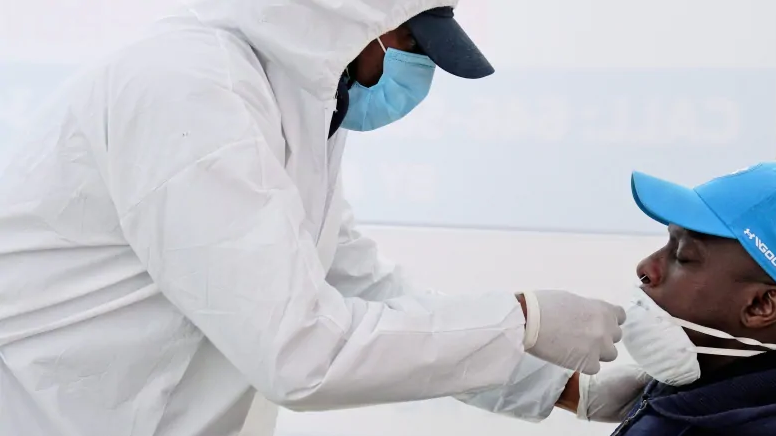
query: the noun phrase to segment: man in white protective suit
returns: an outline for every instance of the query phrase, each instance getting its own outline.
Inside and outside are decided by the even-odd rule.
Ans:
[[[574,370],[595,375],[602,361],[615,360],[624,314],[622,308],[561,291],[507,292],[456,298],[413,288],[394,265],[381,258],[373,242],[354,229],[351,214],[341,195],[340,164],[347,130],[372,130],[403,117],[425,97],[436,66],[463,77],[480,78],[494,71],[451,16],[456,0],[209,0],[188,5],[178,14],[160,21],[142,38],[76,75],[33,121],[23,138],[10,146],[15,155],[0,176],[0,436],[215,436],[272,434],[277,405],[296,410],[321,410],[453,396],[477,406],[529,419],[546,418]],[[620,376],[615,383],[599,383],[589,396],[621,406],[634,395],[621,389]]]

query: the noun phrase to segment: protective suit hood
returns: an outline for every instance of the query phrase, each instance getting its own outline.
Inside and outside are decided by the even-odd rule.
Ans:
[[[283,66],[293,80],[297,81],[301,87],[321,100],[330,99],[335,93],[340,76],[348,64],[373,40],[385,33],[394,29],[421,12],[437,7],[447,6],[456,7],[458,0],[400,0],[396,1],[372,0],[319,0],[303,2],[292,0],[195,0],[187,2],[189,11],[203,24],[237,32],[248,41],[260,58]]]

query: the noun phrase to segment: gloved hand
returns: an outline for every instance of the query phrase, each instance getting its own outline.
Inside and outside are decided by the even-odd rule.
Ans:
[[[577,417],[581,419],[601,422],[620,423],[626,418],[628,413],[640,398],[646,386],[653,379],[636,365],[619,365],[606,368],[598,374],[592,376],[581,374],[579,378],[579,401],[577,409]]]
[[[525,301],[526,326],[524,344],[526,352],[555,365],[586,374],[596,374],[600,369],[600,361],[608,362],[616,359],[618,353],[614,344],[620,341],[622,337],[621,325],[625,320],[625,312],[623,308],[615,306],[600,300],[590,299],[564,291],[548,290],[522,293]]]

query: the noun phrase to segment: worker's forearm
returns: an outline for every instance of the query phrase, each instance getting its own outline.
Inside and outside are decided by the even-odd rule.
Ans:
[[[555,408],[558,400],[573,372],[557,366],[527,354],[523,358],[507,384],[494,389],[482,391],[477,391],[455,396],[457,400],[481,409],[531,422],[539,422],[547,418]]]
[[[555,405],[558,407],[576,414],[580,398],[579,387],[579,373],[575,372],[568,381],[560,397]]]

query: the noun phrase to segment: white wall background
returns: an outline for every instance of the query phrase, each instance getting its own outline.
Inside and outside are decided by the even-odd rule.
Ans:
[[[621,303],[635,278],[634,263],[663,243],[662,229],[641,216],[630,201],[628,175],[635,168],[691,184],[776,156],[776,3],[772,0],[658,0],[625,2],[616,0],[462,0],[457,16],[498,69],[493,77],[474,83],[439,74],[429,99],[407,119],[372,134],[353,135],[344,163],[348,194],[363,222],[404,227],[369,226],[387,254],[405,265],[420,282],[454,294],[497,289],[563,288]],[[75,68],[131,38],[141,25],[165,13],[175,0],[0,0],[0,153],[28,112]],[[281,414],[280,433],[287,436],[540,435],[605,435],[612,426],[587,424],[560,410],[539,426],[492,415],[446,400],[316,414]]]

